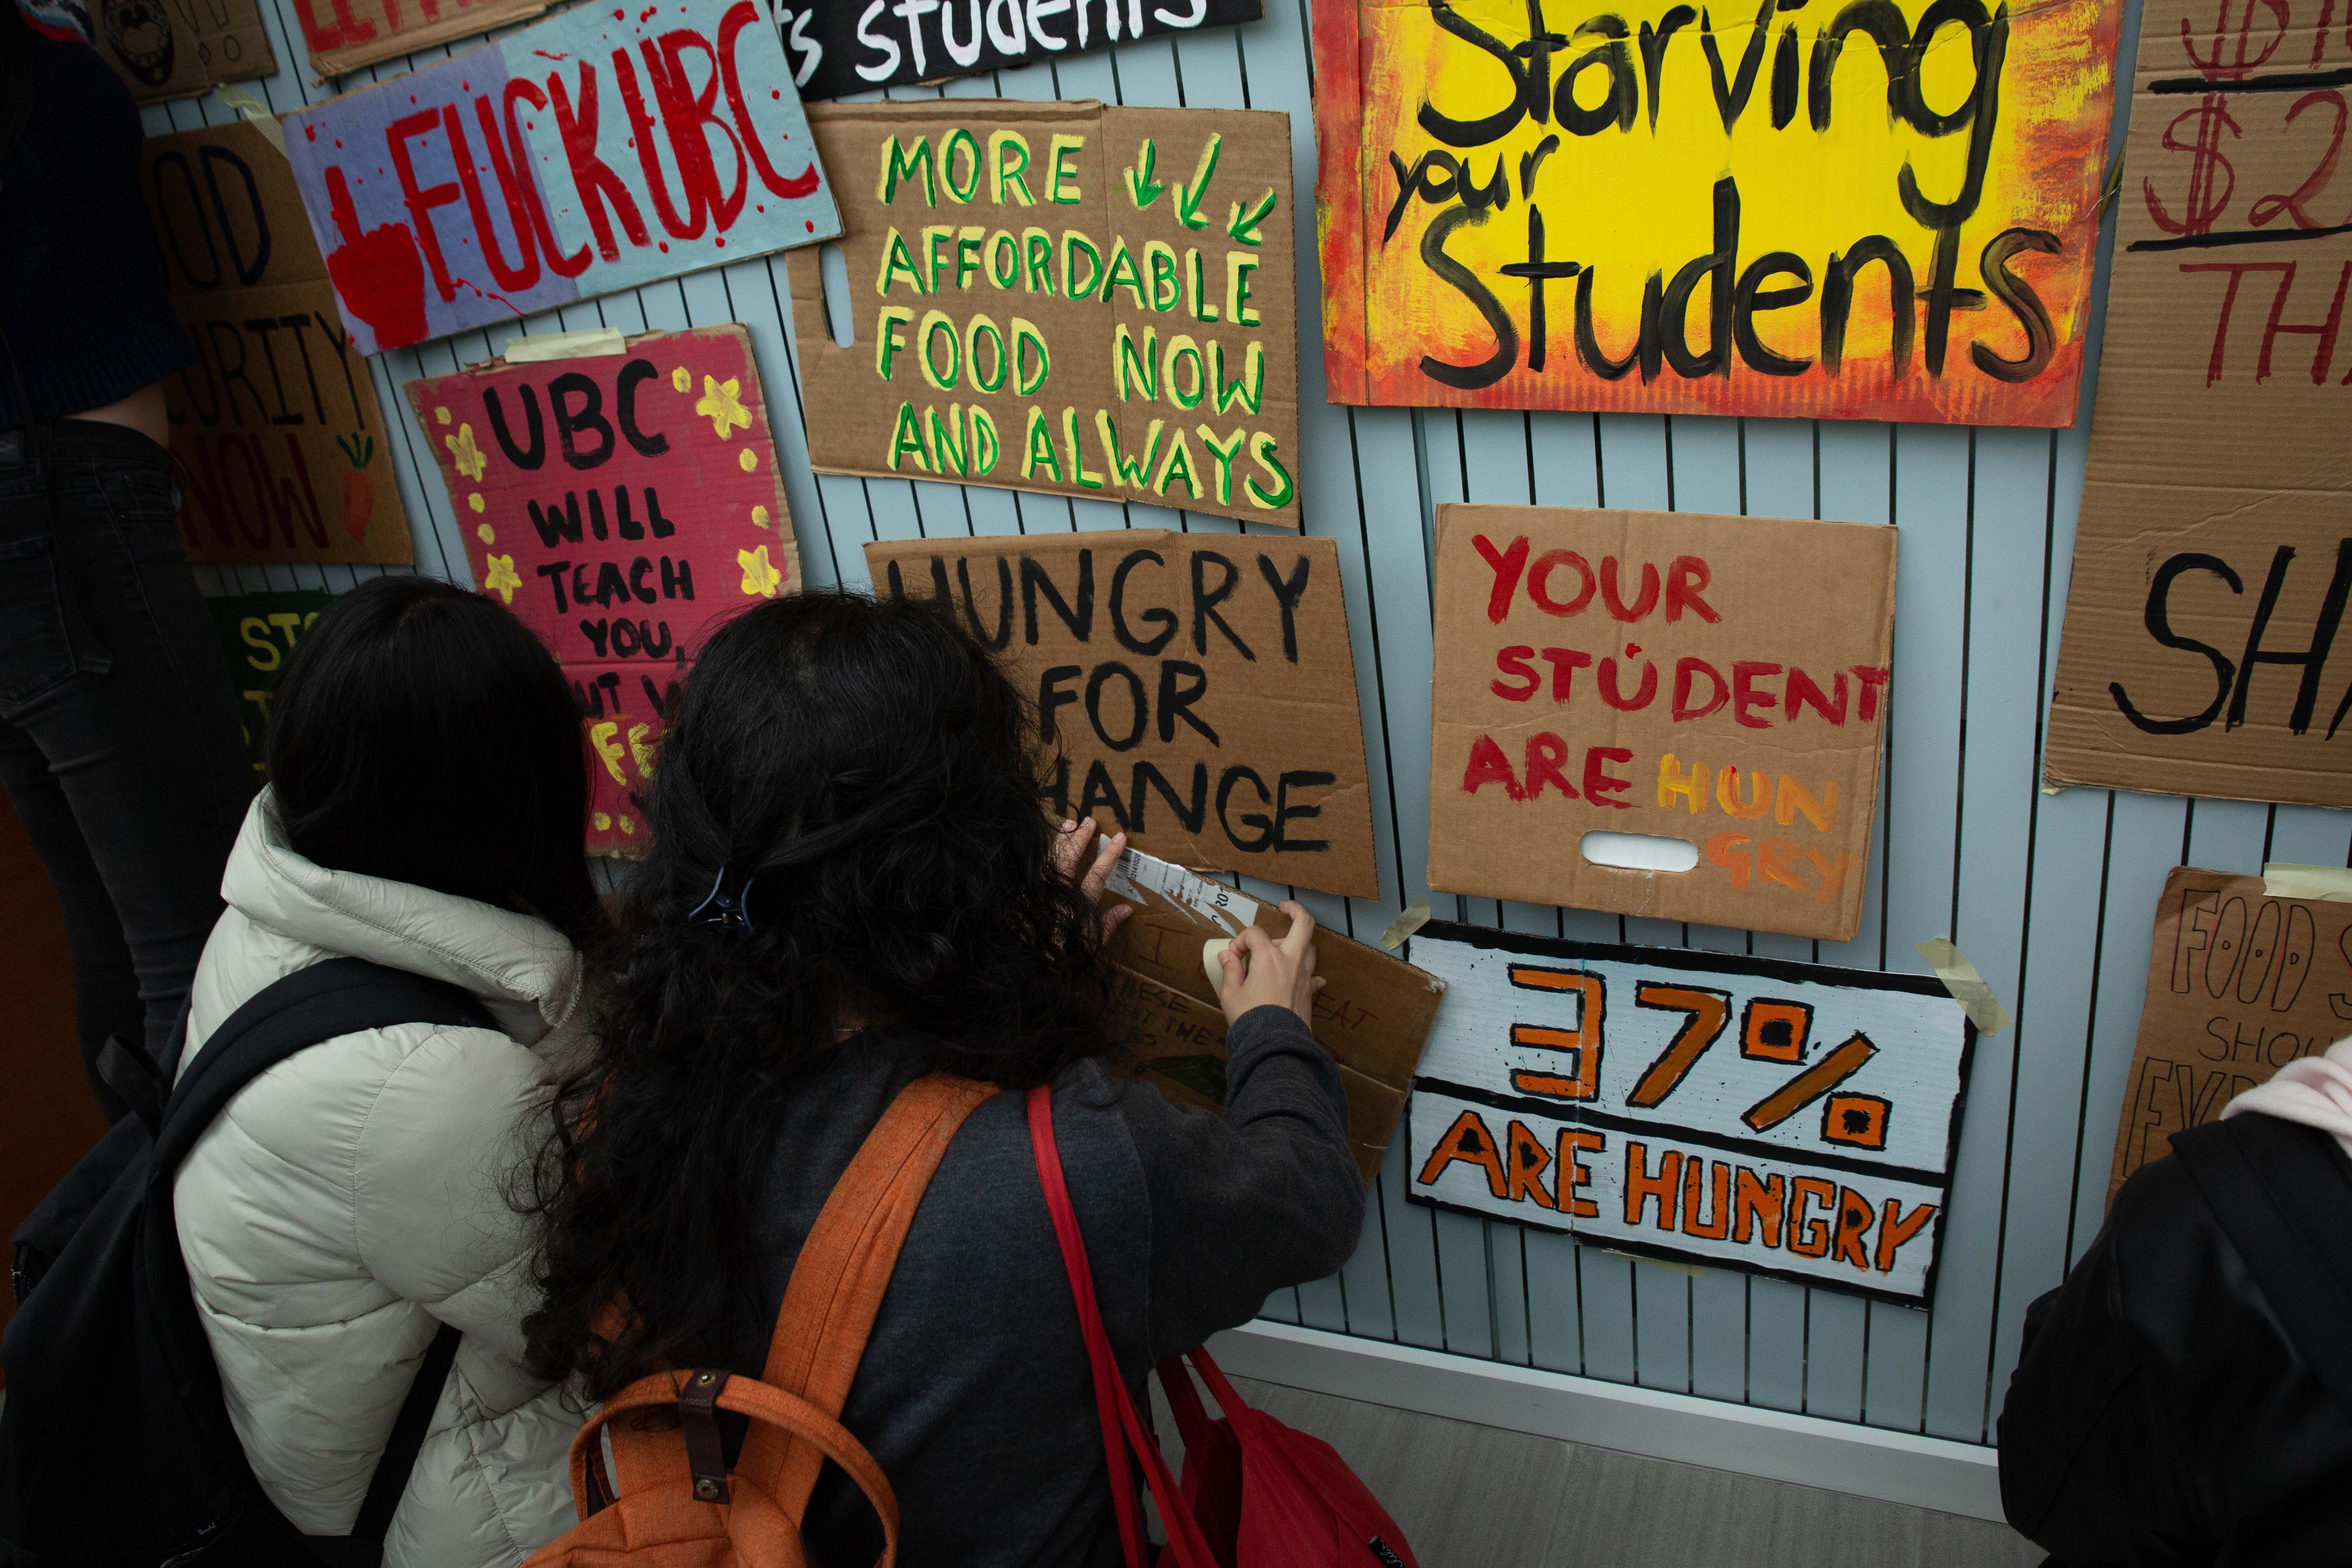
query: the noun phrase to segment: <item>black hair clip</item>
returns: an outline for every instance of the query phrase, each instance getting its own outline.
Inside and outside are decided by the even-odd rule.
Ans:
[[[747,879],[740,890],[730,896],[723,891],[729,865],[722,861],[709,893],[686,918],[688,925],[702,924],[739,929],[746,935],[756,934],[746,906],[756,876]]]

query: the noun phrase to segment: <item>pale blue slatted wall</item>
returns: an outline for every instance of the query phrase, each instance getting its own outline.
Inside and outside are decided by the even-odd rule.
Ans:
[[[1445,500],[1631,506],[1895,522],[1902,531],[1889,758],[1862,931],[1836,943],[1445,896],[1440,912],[1505,928],[1921,972],[1912,944],[1930,935],[1955,939],[2017,1015],[2017,1026],[1979,1047],[1934,1312],[1920,1313],[1718,1269],[1692,1277],[1574,1246],[1557,1236],[1408,1205],[1398,1157],[1382,1173],[1361,1248],[1338,1277],[1279,1294],[1269,1316],[1471,1355],[1976,1442],[1988,1439],[2026,1306],[2095,1233],[2145,973],[2150,919],[2166,868],[2178,861],[2252,872],[2265,859],[2352,864],[2352,821],[2340,812],[2080,791],[2045,797],[2037,790],[2040,723],[2048,700],[2086,443],[2084,427],[2058,433],[1801,421],[1333,408],[1322,401],[1311,207],[1292,211],[1302,258],[1302,489],[1308,531],[1339,542],[1366,726],[1384,898],[1380,903],[1302,894],[1321,920],[1368,940],[1425,886],[1432,506]],[[1166,526],[1229,533],[1239,524],[1146,507],[934,484],[809,476],[781,261],[754,260],[523,322],[529,331],[608,325],[630,331],[737,320],[750,324],[772,406],[808,581],[866,586],[861,545],[869,539]],[[951,84],[944,93],[1277,110],[1291,115],[1297,191],[1313,188],[1305,0],[1269,0],[1266,20],[1242,31],[1146,45]],[[384,355],[373,369],[404,501],[417,524],[418,570],[464,581],[464,555],[446,496],[399,385],[496,353],[511,331],[502,328]],[[218,592],[350,584],[375,568],[238,567],[205,572]],[[280,112],[321,95],[290,62],[261,93]],[[150,131],[187,128],[226,112],[212,100],[147,111]],[[262,0],[281,61],[299,60],[285,0]],[[2135,47],[2137,5],[2126,10],[2123,58]]]

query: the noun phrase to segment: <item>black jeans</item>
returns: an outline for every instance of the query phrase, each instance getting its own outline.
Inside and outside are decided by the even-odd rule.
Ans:
[[[176,523],[168,453],[143,435],[107,424],[67,419],[0,432],[0,780],[43,861],[62,910],[73,963],[78,1037],[92,1087],[110,1121],[127,1108],[96,1076],[95,1058],[111,1033],[161,1052],[222,907],[218,892],[226,860],[254,789],[224,651],[185,560]]]

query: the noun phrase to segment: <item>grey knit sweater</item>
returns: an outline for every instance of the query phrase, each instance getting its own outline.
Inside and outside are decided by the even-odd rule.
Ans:
[[[1034,1168],[1021,1095],[1003,1093],[980,1107],[951,1143],[913,1224],[842,1417],[879,1462],[898,1494],[902,1562],[910,1568],[1118,1563],[1119,1549],[1083,1342]],[[1365,1194],[1348,1145],[1345,1101],[1337,1068],[1293,1013],[1271,1005],[1249,1012],[1232,1030],[1224,1115],[1171,1105],[1149,1085],[1122,1082],[1097,1062],[1070,1068],[1055,1085],[1055,1133],[1084,1233],[1105,1321],[1123,1369],[1136,1386],[1149,1364],[1253,1317],[1272,1290],[1332,1272],[1351,1251],[1362,1220]],[[890,1100],[917,1072],[909,1043],[862,1039],[839,1051],[788,1108],[760,1207],[766,1321],[772,1324],[799,1249],[833,1185]],[[879,1531],[853,1484],[828,1466],[803,1529],[813,1559],[829,1568],[861,1568],[879,1552]],[[768,1348],[765,1331],[742,1346],[733,1364],[756,1374]]]

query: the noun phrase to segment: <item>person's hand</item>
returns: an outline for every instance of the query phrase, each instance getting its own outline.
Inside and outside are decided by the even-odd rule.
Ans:
[[[1286,900],[1279,906],[1291,921],[1289,931],[1278,941],[1260,927],[1248,926],[1217,956],[1224,975],[1220,990],[1220,1005],[1230,1026],[1256,1006],[1267,1005],[1288,1007],[1311,1027],[1313,996],[1326,983],[1314,974],[1318,956],[1311,939],[1316,927],[1314,918],[1301,904]]]
[[[1088,901],[1098,909],[1098,937],[1106,942],[1134,911],[1133,905],[1114,902],[1106,910],[1102,906],[1108,877],[1127,847],[1128,838],[1124,831],[1114,835],[1095,853],[1091,865],[1080,875],[1089,848],[1100,836],[1093,816],[1078,821],[1063,821],[1053,849],[1055,864],[1065,878],[1075,881]]]

